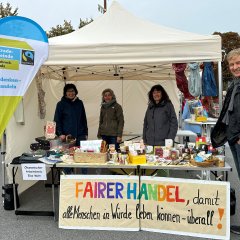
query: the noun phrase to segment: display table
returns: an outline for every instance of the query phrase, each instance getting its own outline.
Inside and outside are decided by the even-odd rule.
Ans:
[[[152,176],[154,177],[154,173],[158,170],[164,169],[167,170],[190,171],[201,171],[201,180],[210,180],[210,173],[214,174],[216,180],[222,176],[224,181],[228,181],[228,172],[232,170],[231,166],[227,163],[225,163],[225,167],[218,167],[214,166],[206,168],[202,167],[178,165],[155,165],[149,164],[135,165],[131,164],[127,165],[111,164],[104,164],[70,163],[58,163],[54,165],[47,165],[45,166],[51,169],[51,176],[52,198],[52,211],[35,211],[33,210],[29,211],[25,211],[17,210],[16,197],[15,193],[16,185],[15,178],[18,167],[22,164],[9,164],[12,168],[13,187],[14,191],[13,190],[14,196],[14,207],[16,215],[24,215],[47,216],[53,216],[56,221],[55,194],[54,187],[55,189],[54,180],[54,169],[57,170],[58,176],[60,177],[61,172],[63,168],[68,168],[81,169],[85,168],[92,169],[121,169],[124,174],[129,174],[124,170],[129,169],[133,170],[131,174],[133,173],[140,177],[145,175],[147,170],[153,170]],[[221,175],[218,175],[219,171]]]
[[[226,162],[224,167],[211,166],[213,167],[203,167],[179,165],[162,165],[144,164],[138,165],[130,164],[126,165],[112,164],[100,164],[78,163],[69,163],[71,164],[63,163],[58,163],[57,165],[56,163],[56,168],[60,169],[65,168],[80,168],[109,169],[121,169],[124,173],[124,169],[131,169],[135,171],[135,175],[142,174],[140,175],[145,175],[145,170],[149,169],[152,170],[159,170],[163,169],[168,170],[189,171],[200,171],[202,176],[203,181],[204,180],[210,180],[210,173],[214,174],[215,178],[219,178],[220,174],[218,177],[217,172],[220,172],[222,175],[224,180],[227,181],[228,179],[228,172],[232,171],[232,167],[227,163]]]
[[[207,121],[206,122],[202,122],[194,121],[191,119],[186,119],[183,121],[189,124],[200,125],[201,125],[202,129],[202,135],[206,135],[207,138],[210,139],[211,129],[214,125],[215,127],[216,121],[217,123],[217,118],[207,118]]]

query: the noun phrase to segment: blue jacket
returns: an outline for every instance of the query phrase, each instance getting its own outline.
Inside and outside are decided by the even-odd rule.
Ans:
[[[74,101],[72,101],[64,97],[62,97],[61,101],[58,102],[56,108],[55,113],[54,120],[56,123],[56,133],[58,136],[62,135],[66,135],[70,134],[74,137],[78,139],[82,136],[87,136],[88,134],[88,129],[86,115],[84,106],[82,101],[78,98]]]

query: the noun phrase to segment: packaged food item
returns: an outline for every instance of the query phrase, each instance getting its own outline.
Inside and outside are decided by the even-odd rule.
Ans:
[[[100,151],[102,153],[108,152],[107,151],[107,146],[106,141],[102,140]]]
[[[154,150],[153,146],[147,145],[146,148],[146,154],[153,154],[154,152]]]
[[[111,162],[116,163],[118,162],[118,155],[116,151],[114,152],[109,152],[109,161],[113,161]]]
[[[224,167],[225,165],[225,156],[223,155],[216,155],[214,156],[216,160],[216,165],[219,167]]]
[[[163,147],[159,146],[155,146],[154,149],[154,155],[158,156],[162,158],[163,156],[163,150],[164,152]]]
[[[45,138],[48,139],[53,139],[55,138],[56,126],[56,122],[51,121],[47,121],[45,128],[44,126],[45,132]]]
[[[128,164],[128,154],[125,152],[121,152],[121,156],[119,158],[119,164],[125,165]]]
[[[170,158],[173,160],[177,160],[179,155],[178,149],[177,151],[174,147],[171,151]]]
[[[171,139],[165,139],[165,147],[169,148],[173,147],[173,140]]]
[[[207,137],[197,137],[196,140],[196,147],[198,147],[198,145],[202,144],[206,144],[207,143],[206,138]]]
[[[167,149],[163,149],[163,158],[168,159],[170,158],[171,150]]]
[[[109,151],[113,153],[114,151],[115,153],[115,144],[109,144]]]

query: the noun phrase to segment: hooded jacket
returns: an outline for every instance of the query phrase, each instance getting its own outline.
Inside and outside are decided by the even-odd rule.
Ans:
[[[170,139],[174,140],[175,139],[178,127],[178,123],[175,111],[173,105],[170,101],[163,101],[158,104],[150,103],[147,109],[144,120],[143,133],[143,139],[145,144],[155,146],[164,146],[165,144],[165,139]]]
[[[70,134],[74,137],[78,139],[81,136],[87,136],[88,134],[88,129],[86,115],[84,106],[82,101],[78,98],[77,97],[75,101],[70,100],[65,97],[62,97],[61,101],[58,102],[56,108],[54,118],[55,123],[56,121],[56,133],[58,136],[62,135],[66,135]]]

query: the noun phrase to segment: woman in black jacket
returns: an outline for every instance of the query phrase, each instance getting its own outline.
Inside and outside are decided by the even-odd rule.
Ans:
[[[76,145],[79,146],[81,140],[86,140],[88,135],[88,129],[86,116],[85,109],[83,103],[77,96],[78,92],[76,86],[73,84],[66,84],[63,91],[63,96],[61,100],[57,104],[55,112],[54,120],[56,123],[56,133],[60,139],[64,141],[67,135],[71,135],[76,138]]]
[[[143,133],[143,140],[146,145],[159,146],[165,146],[165,139],[170,139],[174,140],[175,139],[178,127],[178,123],[174,107],[166,91],[162,86],[158,84],[159,85],[154,85],[148,93],[149,101],[148,107],[145,116],[144,120]]]

